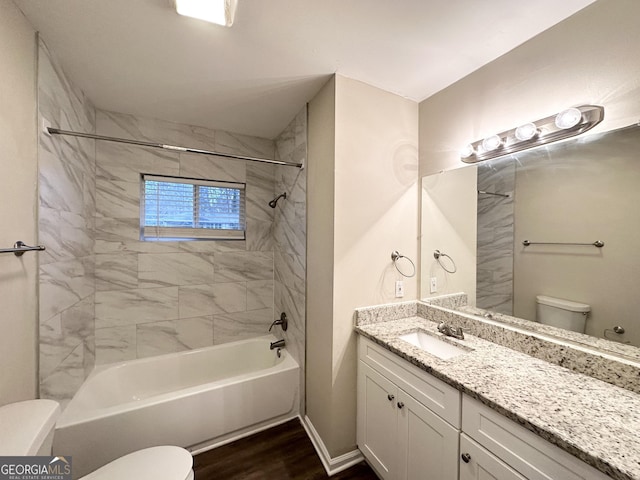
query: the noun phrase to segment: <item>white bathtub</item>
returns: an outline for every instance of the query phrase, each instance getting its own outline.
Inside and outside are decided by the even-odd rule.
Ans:
[[[53,455],[72,455],[74,477],[82,476],[116,458],[142,448],[159,445],[178,445],[186,448],[213,444],[297,415],[298,401],[299,366],[284,348],[279,359],[268,343],[275,340],[271,335],[202,349],[125,362],[99,367],[86,380],[61,415],[54,437]]]

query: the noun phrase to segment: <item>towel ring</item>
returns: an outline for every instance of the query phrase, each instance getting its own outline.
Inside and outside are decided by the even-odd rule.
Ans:
[[[448,273],[456,273],[457,269],[456,265],[453,259],[448,255],[438,250],[435,250],[433,256],[434,254],[434,257],[438,263],[442,268],[444,270]],[[448,257],[453,267],[452,270],[447,269],[441,260],[441,257]]]
[[[416,272],[416,268],[414,262],[409,258],[401,254],[397,251],[393,251],[391,254],[391,258],[396,269],[402,276],[409,278],[415,276]],[[403,258],[407,260],[410,264],[413,270],[412,274],[407,274],[398,267],[397,261]]]

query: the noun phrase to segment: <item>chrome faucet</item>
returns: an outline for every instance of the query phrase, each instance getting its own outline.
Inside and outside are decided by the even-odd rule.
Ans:
[[[444,335],[453,337],[461,340],[464,339],[464,335],[463,330],[460,326],[456,328],[449,325],[444,322],[440,322],[437,327],[438,331]]]
[[[285,347],[285,340],[283,339],[281,339],[274,342],[270,342],[270,350],[272,350]]]

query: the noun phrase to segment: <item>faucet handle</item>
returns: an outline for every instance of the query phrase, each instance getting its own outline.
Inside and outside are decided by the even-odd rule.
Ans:
[[[275,325],[279,325],[281,326],[283,331],[287,331],[288,327],[288,321],[287,316],[285,312],[282,312],[280,318],[273,321],[269,328],[270,332]]]

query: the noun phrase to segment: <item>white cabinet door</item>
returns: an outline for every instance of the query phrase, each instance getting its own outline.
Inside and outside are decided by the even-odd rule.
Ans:
[[[379,475],[385,480],[396,480],[395,465],[398,451],[397,446],[397,404],[398,389],[393,383],[361,361],[358,370],[358,401],[357,436],[358,446]]]
[[[458,476],[458,443],[459,431],[453,427],[430,410],[403,391],[399,389],[396,405],[398,409],[398,453],[397,480],[456,480]]]
[[[521,475],[499,459],[464,434],[464,433],[460,435],[460,480],[527,480]]]

